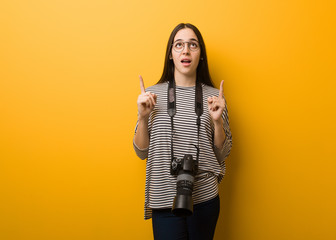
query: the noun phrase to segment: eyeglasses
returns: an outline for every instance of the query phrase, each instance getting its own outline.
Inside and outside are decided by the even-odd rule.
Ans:
[[[196,41],[185,42],[181,41],[175,41],[177,42],[173,43],[173,47],[171,47],[175,50],[174,51],[178,52],[182,52],[184,49],[185,48],[185,44],[187,43],[190,50],[193,51],[198,51],[200,48],[199,43]]]

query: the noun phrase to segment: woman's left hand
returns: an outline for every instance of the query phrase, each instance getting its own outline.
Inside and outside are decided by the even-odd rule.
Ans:
[[[220,86],[218,97],[214,96],[210,97],[208,97],[208,107],[209,113],[211,117],[214,122],[218,122],[221,121],[221,117],[223,112],[225,108],[225,101],[223,95],[223,86],[224,80],[222,80]]]

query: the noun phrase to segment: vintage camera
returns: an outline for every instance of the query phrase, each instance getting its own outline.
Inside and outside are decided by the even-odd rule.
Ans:
[[[181,159],[177,158],[173,158],[171,164],[171,175],[177,176],[177,193],[174,199],[172,210],[173,214],[177,216],[190,216],[193,212],[193,205],[192,194],[194,181],[194,177],[196,176],[198,169],[198,162],[193,159],[192,155],[187,154]]]

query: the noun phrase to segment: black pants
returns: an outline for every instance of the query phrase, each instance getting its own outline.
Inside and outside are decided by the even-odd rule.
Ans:
[[[154,239],[157,240],[212,240],[214,235],[215,229],[219,214],[220,206],[219,196],[206,202],[194,205],[193,215],[186,217],[177,217],[171,213],[171,209],[167,209],[157,210],[153,209],[153,214],[152,218]]]

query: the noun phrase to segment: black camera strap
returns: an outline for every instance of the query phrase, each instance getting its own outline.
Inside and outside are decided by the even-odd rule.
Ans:
[[[168,83],[168,95],[167,97],[168,101],[167,111],[168,109],[168,114],[171,118],[171,159],[175,158],[174,157],[173,148],[173,133],[174,127],[173,120],[174,116],[176,113],[176,85],[175,80],[173,77]],[[197,116],[196,124],[197,124],[198,145],[197,146],[195,145],[197,152],[196,158],[197,164],[198,166],[199,158],[199,153],[200,151],[199,146],[201,118],[200,118],[203,113],[203,96],[202,85],[196,78],[195,104],[195,112]]]

